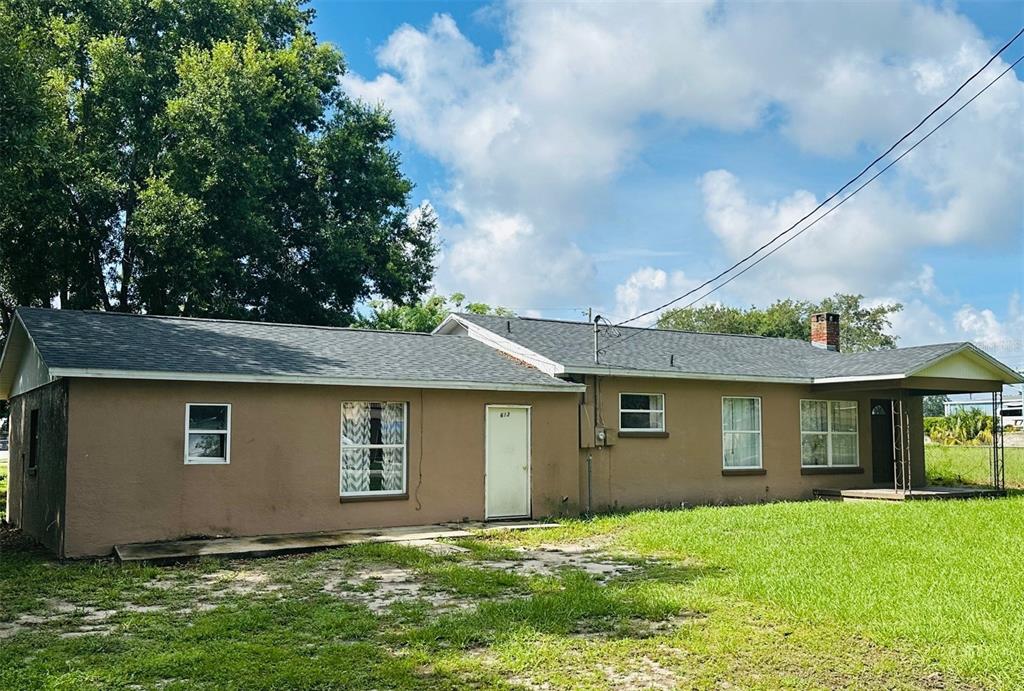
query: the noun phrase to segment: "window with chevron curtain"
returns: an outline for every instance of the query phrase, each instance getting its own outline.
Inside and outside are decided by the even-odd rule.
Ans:
[[[341,496],[368,496],[394,494],[404,494],[406,490],[406,436],[407,404],[403,402],[345,402],[342,406],[341,475]]]

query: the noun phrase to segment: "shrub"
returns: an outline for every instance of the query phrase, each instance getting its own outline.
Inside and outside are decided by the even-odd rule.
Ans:
[[[924,432],[927,437],[933,438],[933,430],[938,426],[944,425],[945,418],[942,416],[929,416],[923,418],[924,428]]]
[[[975,445],[992,443],[993,418],[980,410],[972,409],[959,411],[951,415],[939,418],[927,418],[925,422],[925,432],[933,442],[946,445],[961,444]]]

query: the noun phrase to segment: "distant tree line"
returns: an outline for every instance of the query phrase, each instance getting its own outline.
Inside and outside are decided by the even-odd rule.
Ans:
[[[658,321],[658,327],[703,332],[756,335],[803,340],[810,340],[810,315],[820,312],[832,312],[840,315],[840,342],[842,351],[853,352],[895,348],[898,337],[889,333],[892,315],[902,310],[901,303],[886,303],[866,308],[863,295],[837,293],[819,302],[792,299],[778,300],[765,308],[751,307],[741,308],[718,305],[673,309],[663,312]]]

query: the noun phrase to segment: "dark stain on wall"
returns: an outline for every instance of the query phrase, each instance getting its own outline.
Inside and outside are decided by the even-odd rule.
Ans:
[[[67,380],[61,379],[14,397],[10,402],[10,467],[8,521],[62,557],[65,514],[68,403]],[[30,467],[32,452],[31,430],[33,411],[37,411],[38,428],[35,467]]]

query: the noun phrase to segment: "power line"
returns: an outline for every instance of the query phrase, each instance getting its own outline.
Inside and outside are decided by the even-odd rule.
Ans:
[[[959,107],[951,114],[905,151],[823,214],[750,265],[684,306],[682,310],[688,308],[735,280],[787,245],[833,212],[854,195],[892,167],[926,140],[967,106],[992,86],[1008,72],[1024,59],[1022,55],[975,95]]]
[[[884,152],[877,157],[862,170],[800,219],[740,260],[707,281],[685,293],[659,306],[636,315],[618,324],[620,326],[627,324],[666,308],[706,287],[748,261],[777,240],[791,231],[818,211],[852,185],[921,127],[938,111],[946,105],[954,98],[1024,33],[1024,27],[1020,30],[949,96],[933,109],[916,125],[901,137]]]
[[[793,241],[826,217],[884,173],[890,169],[952,119],[1015,67],[1024,60],[1023,54],[973,96],[961,105],[911,146],[817,218],[742,270],[685,305],[682,309],[688,308],[735,280]],[[789,232],[821,207],[820,204],[816,209],[785,231],[739,262],[709,281],[666,304],[666,306],[681,300],[713,282],[741,264],[756,255],[783,235]],[[634,327],[636,331],[620,341],[612,343],[599,350],[603,352],[617,346],[644,331],[650,330],[654,327]],[[657,308],[633,318],[641,317],[663,308]]]

